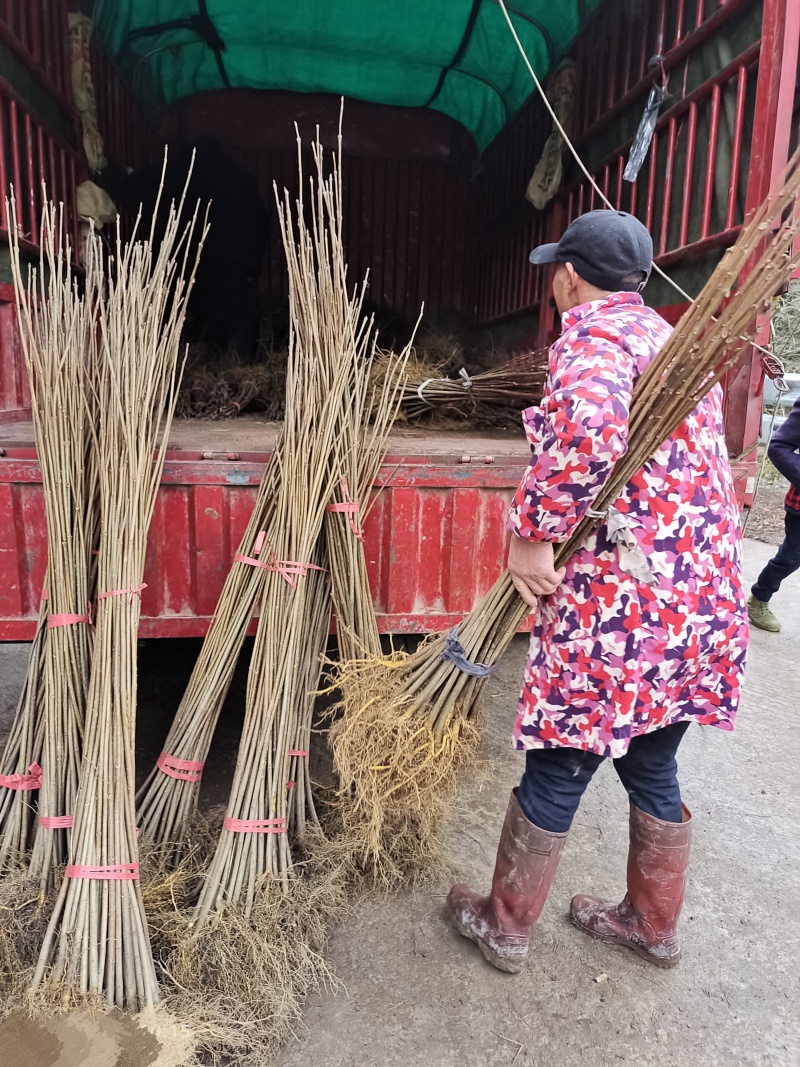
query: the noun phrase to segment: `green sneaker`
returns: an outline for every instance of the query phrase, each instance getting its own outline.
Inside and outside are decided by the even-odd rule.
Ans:
[[[770,608],[769,603],[758,600],[754,596],[750,596],[747,602],[748,615],[751,623],[755,626],[769,632],[779,632],[781,629],[781,624]]]

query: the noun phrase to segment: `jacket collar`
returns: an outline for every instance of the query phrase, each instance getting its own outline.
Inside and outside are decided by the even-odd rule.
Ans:
[[[597,314],[602,314],[614,307],[636,307],[643,306],[644,302],[640,294],[631,292],[617,292],[596,300],[587,302],[572,308],[562,315],[562,333],[569,329],[584,319]]]

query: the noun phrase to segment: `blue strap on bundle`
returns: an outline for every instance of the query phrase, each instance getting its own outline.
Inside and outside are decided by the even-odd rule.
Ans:
[[[496,666],[489,666],[482,664],[474,663],[467,659],[465,651],[458,638],[458,624],[447,633],[445,640],[445,646],[439,658],[450,661],[463,672],[473,677],[480,678],[488,677],[496,671]]]

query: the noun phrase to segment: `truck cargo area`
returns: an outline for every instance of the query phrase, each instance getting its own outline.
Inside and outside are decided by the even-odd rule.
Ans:
[[[554,339],[558,325],[546,271],[528,264],[528,253],[537,243],[558,238],[573,217],[603,202],[567,152],[548,201],[535,209],[524,193],[553,127],[495,2],[411,6],[406,21],[389,18],[398,5],[377,6],[359,20],[355,3],[342,5],[346,15],[312,24],[302,8],[276,26],[278,6],[246,4],[238,21],[222,3],[214,33],[160,24],[156,4],[102,5],[90,49],[99,131],[111,165],[139,170],[160,161],[166,142],[174,151],[210,134],[254,179],[273,218],[257,290],[262,305],[280,309],[288,291],[272,187],[298,190],[295,123],[306,144],[317,129],[327,149],[336,149],[342,95],[345,234],[350,278],[369,276],[369,309],[412,323],[424,302],[424,323],[471,332],[488,350],[539,351]],[[653,233],[657,263],[687,293],[696,295],[726,247],[735,241],[746,213],[761,201],[786,160],[796,123],[797,9],[789,0],[686,0],[518,3],[508,10],[521,39],[551,93],[559,70],[573,93],[569,121],[575,145],[601,191],[616,207],[637,214]],[[379,623],[385,633],[441,629],[468,611],[504,565],[504,513],[527,460],[523,432],[477,430],[467,420],[442,426],[406,423],[396,428],[365,530]],[[279,427],[255,413],[220,421],[176,420],[150,540],[142,618],[142,636],[198,636],[204,633]],[[30,257],[35,260],[42,204],[40,182],[71,211],[77,241],[76,187],[91,174],[70,86],[66,1],[0,6],[0,52],[6,61],[0,79],[0,185],[23,191],[16,208]],[[44,512],[7,260],[5,205],[0,207],[0,640],[28,639],[33,635],[46,559]],[[753,489],[764,371],[759,353],[750,346],[726,382],[726,434],[740,500],[749,502]],[[644,163],[635,182],[622,178],[636,130],[654,84],[667,91]],[[644,297],[673,323],[687,307],[685,295],[655,276]]]

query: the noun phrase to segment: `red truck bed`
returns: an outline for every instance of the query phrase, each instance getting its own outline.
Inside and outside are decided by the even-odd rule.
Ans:
[[[509,500],[526,466],[528,449],[522,433],[487,434],[400,428],[393,436],[364,529],[370,576],[381,632],[406,633],[443,629],[459,620],[492,584],[503,567],[506,540],[504,522]],[[276,441],[279,425],[246,415],[232,421],[175,421],[149,539],[140,631],[142,637],[188,637],[204,635],[227,572],[250,515],[258,483]],[[47,559],[43,495],[30,422],[0,424],[0,640],[29,640],[33,635]]]
[[[723,250],[735,241],[744,218],[767,194],[797,139],[796,81],[800,16],[797,0],[697,0],[695,4],[603,0],[571,49],[576,67],[574,140],[596,183],[617,207],[638,214],[654,234],[656,261],[690,293],[698,293]],[[450,314],[479,327],[491,341],[529,348],[550,342],[557,325],[544,271],[530,269],[527,252],[538,242],[558,239],[570,218],[601,203],[596,192],[566,157],[563,187],[543,211],[534,211],[523,193],[552,125],[535,93],[480,155],[463,128],[430,108],[390,107],[349,99],[345,111],[344,150],[346,245],[351,278],[370,270],[370,299],[414,318],[423,299],[429,316]],[[76,229],[75,184],[88,176],[69,88],[65,0],[27,0],[25,5],[0,6],[0,41],[25,68],[25,78],[0,77],[0,444],[0,640],[26,639],[32,635],[46,562],[43,502],[29,423],[29,398],[16,335],[5,248],[8,220],[2,194],[10,183],[22,192],[16,208],[25,251],[35,258],[44,178],[55,200],[64,200]],[[364,530],[381,629],[397,632],[441,628],[467,611],[500,571],[504,549],[503,516],[527,457],[523,437],[472,434],[460,428],[447,432],[406,431],[395,435]],[[143,636],[190,636],[204,633],[247,516],[277,428],[246,417],[230,422],[176,424],[149,543],[142,625]],[[99,126],[111,159],[137,168],[153,161],[164,143],[213,133],[259,182],[265,202],[272,202],[272,180],[292,188],[296,179],[295,119],[308,136],[318,123],[330,147],[336,144],[340,96],[249,88],[198,93],[163,109],[157,129],[148,121],[108,56],[95,44],[92,53]],[[726,429],[740,501],[751,493],[761,413],[762,365],[752,348],[726,380]],[[653,83],[667,81],[670,94],[657,120],[650,152],[636,183],[622,178],[632,139]],[[261,278],[265,297],[281,298],[287,283],[276,228]],[[648,286],[647,299],[674,323],[687,305],[657,277]],[[769,338],[765,319],[759,339]]]

